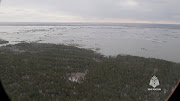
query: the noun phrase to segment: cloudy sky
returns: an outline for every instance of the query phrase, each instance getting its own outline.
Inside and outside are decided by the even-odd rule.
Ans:
[[[180,23],[180,0],[0,0],[1,1],[0,8],[0,22],[106,22],[137,23]]]

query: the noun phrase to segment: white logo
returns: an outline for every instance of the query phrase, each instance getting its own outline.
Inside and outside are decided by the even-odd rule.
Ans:
[[[158,78],[154,75],[151,79],[149,85],[150,85],[155,88],[156,87],[160,85],[159,82]]]
[[[161,90],[161,88],[155,88],[160,85],[158,78],[154,75],[151,79],[149,85],[153,87],[154,88],[148,88],[148,90]]]

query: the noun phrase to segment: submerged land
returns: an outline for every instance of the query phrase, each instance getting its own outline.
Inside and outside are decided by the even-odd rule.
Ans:
[[[34,100],[43,101],[55,100],[62,101],[120,101],[118,100],[127,101],[161,101],[166,99],[170,93],[177,82],[180,76],[180,64],[168,61],[150,58],[146,58],[133,56],[125,56],[119,55],[116,57],[106,57],[91,50],[77,48],[72,46],[58,45],[52,44],[30,43],[19,43],[19,44],[0,47],[0,77],[7,92],[12,101],[30,101]],[[153,88],[149,84],[150,78],[155,75],[158,77],[160,84],[157,88],[161,88],[161,91],[148,91],[148,88]]]
[[[0,23],[1,27],[0,28],[0,39],[4,39],[10,42],[7,44],[15,44],[23,42],[28,42],[46,43],[59,44],[70,45],[75,46],[81,48],[91,49],[106,56],[116,56],[120,54],[126,54],[135,56],[156,58],[180,63],[180,47],[178,47],[180,42],[180,25],[153,24],[133,24],[111,23],[8,23],[4,25]]]

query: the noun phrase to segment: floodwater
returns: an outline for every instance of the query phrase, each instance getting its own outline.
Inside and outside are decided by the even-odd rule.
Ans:
[[[167,60],[180,63],[180,25],[174,25],[152,24],[134,24],[100,23],[4,23],[0,25],[0,39],[3,39],[9,41],[9,44],[16,44],[22,42],[31,42],[46,43],[50,43],[70,45],[77,46],[77,47],[91,49],[106,56],[117,56],[118,54],[125,55],[129,55],[145,57],[149,57]]]

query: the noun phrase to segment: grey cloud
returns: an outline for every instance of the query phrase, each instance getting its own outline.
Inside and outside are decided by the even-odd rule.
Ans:
[[[4,0],[2,4],[13,7],[32,8],[48,11],[46,12],[57,12],[61,13],[62,12],[72,16],[79,16],[88,18],[109,19],[130,19],[135,20],[156,21],[179,21],[180,23],[180,17],[179,19],[180,13],[180,0]]]

